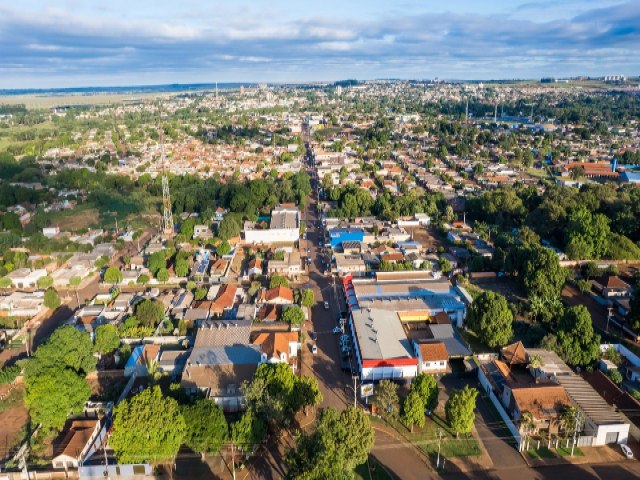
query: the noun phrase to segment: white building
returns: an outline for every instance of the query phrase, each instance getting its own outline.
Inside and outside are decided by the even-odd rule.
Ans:
[[[300,213],[297,207],[281,207],[276,208],[272,211],[270,224],[268,228],[262,228],[257,224],[253,222],[245,222],[244,229],[244,238],[247,243],[260,244],[267,244],[279,242],[288,243],[294,243],[299,239],[300,219]]]
[[[37,280],[47,275],[47,271],[44,269],[31,270],[28,268],[20,268],[6,275],[6,278],[10,279],[14,288],[37,288]]]

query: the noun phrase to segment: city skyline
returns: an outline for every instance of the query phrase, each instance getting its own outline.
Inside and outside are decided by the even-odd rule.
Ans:
[[[436,2],[427,6],[415,1],[392,5],[377,1],[343,4],[333,0],[313,5],[300,5],[285,1],[251,3],[236,5],[194,1],[178,6],[169,2],[137,2],[134,7],[119,0],[101,7],[71,0],[49,7],[41,0],[28,0],[16,5],[0,5],[0,88],[57,88],[87,86],[140,85],[175,83],[250,82],[301,82],[318,80],[400,78],[496,79],[618,74],[634,76],[640,63],[632,52],[640,45],[640,5],[632,2],[586,1],[495,2],[481,6],[469,1]]]

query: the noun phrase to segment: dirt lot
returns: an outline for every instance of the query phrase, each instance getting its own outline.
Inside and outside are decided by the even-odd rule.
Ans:
[[[62,228],[60,229],[75,231],[79,230],[83,228],[87,228],[93,225],[95,226],[99,224],[99,213],[97,209],[93,208],[79,208],[57,213],[52,220]]]
[[[412,232],[413,236],[413,240],[420,242],[423,247],[428,250],[436,251],[441,246],[446,248],[446,244],[443,238],[436,234],[433,227],[419,227],[415,228],[407,228],[407,231]]]
[[[22,439],[23,429],[28,419],[28,413],[22,401],[23,390],[20,387],[13,390],[8,398],[0,404],[0,410],[3,404],[12,405],[8,408],[0,412],[0,423],[1,427],[0,442],[0,461],[2,461],[11,455],[19,445]]]

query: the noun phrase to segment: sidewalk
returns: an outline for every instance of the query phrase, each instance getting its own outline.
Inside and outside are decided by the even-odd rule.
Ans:
[[[637,460],[627,459],[619,449],[619,445],[611,446],[606,446],[597,447],[579,447],[584,455],[564,456],[558,455],[556,449],[551,449],[555,456],[552,458],[532,458],[526,451],[522,451],[521,454],[528,466],[534,468],[548,466],[554,466],[570,464],[575,465],[598,464],[617,464],[625,462],[633,462]]]

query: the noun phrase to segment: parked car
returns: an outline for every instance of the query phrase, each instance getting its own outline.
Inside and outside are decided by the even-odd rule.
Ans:
[[[634,458],[634,455],[632,450],[625,444],[621,444],[620,447],[622,451],[622,452],[626,457],[630,459]]]
[[[324,304],[324,309],[327,310],[329,310],[329,305],[328,301],[324,301],[323,306]]]
[[[312,354],[316,355],[318,351],[317,346],[316,344],[313,344],[311,348]]]
[[[332,331],[332,333],[337,334],[338,334],[342,333],[342,329],[339,327],[334,327]]]

